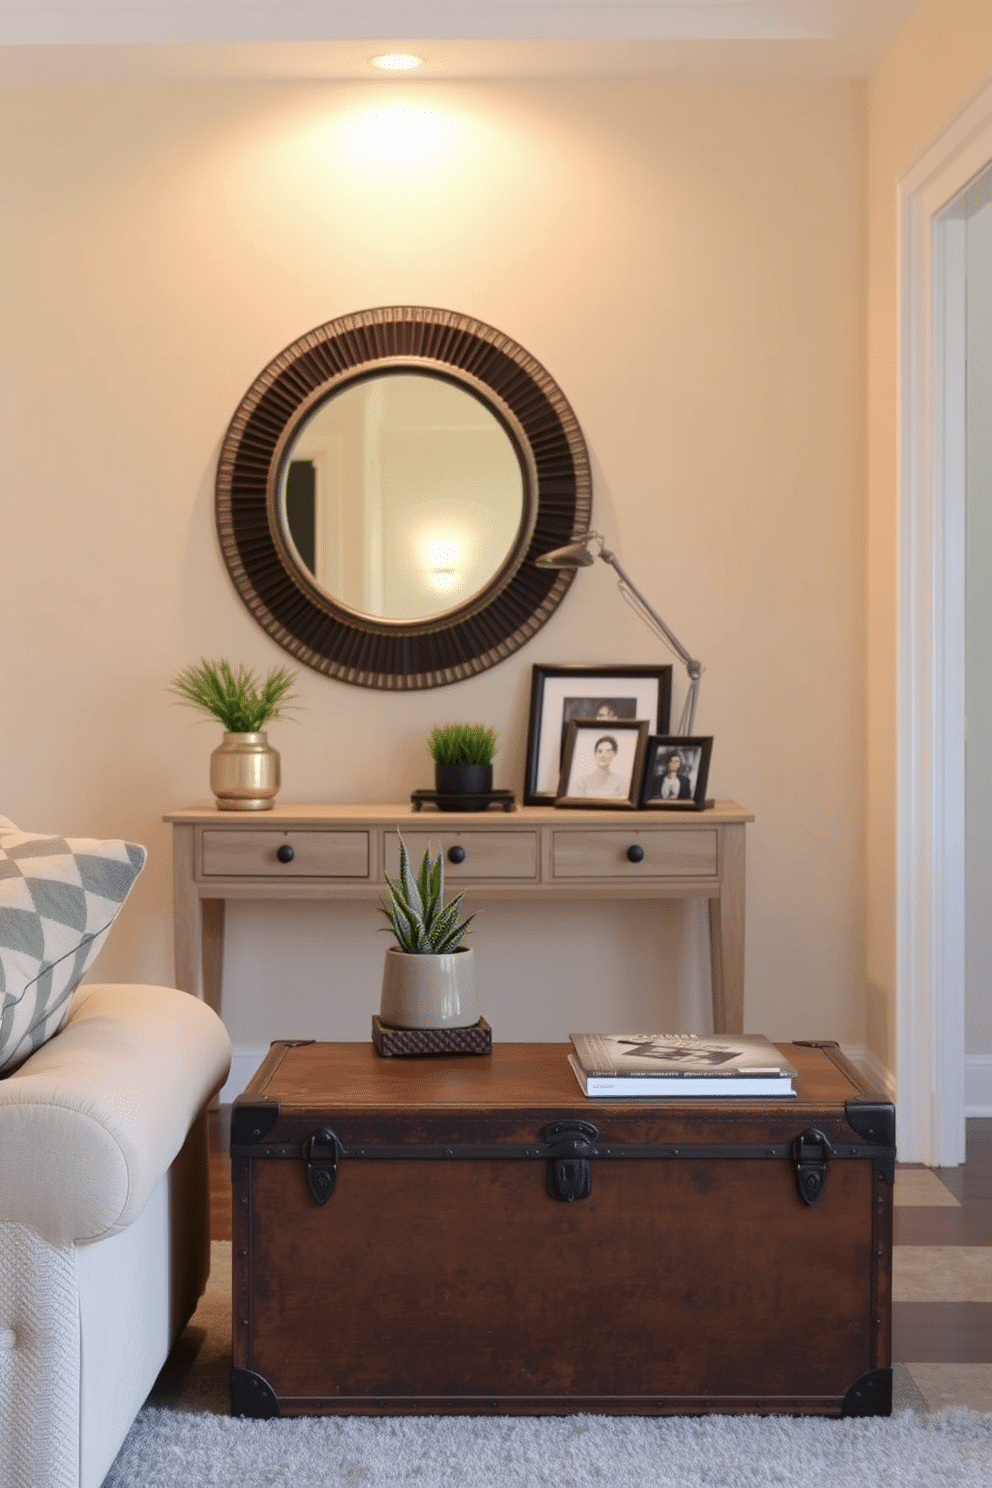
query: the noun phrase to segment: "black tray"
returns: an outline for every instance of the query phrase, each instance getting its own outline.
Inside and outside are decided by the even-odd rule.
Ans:
[[[484,800],[486,804],[478,810],[488,810],[490,806],[499,805],[505,813],[515,810],[515,796],[513,790],[499,789],[485,793],[473,793],[474,798]],[[414,811],[420,811],[424,804],[436,804],[439,793],[450,798],[450,792],[438,792],[432,789],[417,789],[410,794]],[[455,814],[469,814],[467,813],[451,813]]]

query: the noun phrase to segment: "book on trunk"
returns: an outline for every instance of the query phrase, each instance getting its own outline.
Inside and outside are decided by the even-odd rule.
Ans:
[[[761,1035],[625,1034],[572,1033],[569,1060],[582,1091],[589,1097],[639,1097],[662,1096],[711,1098],[738,1097],[793,1097],[795,1069],[771,1041]]]

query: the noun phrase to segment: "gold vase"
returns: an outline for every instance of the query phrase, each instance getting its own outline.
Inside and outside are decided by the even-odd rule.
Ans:
[[[210,784],[219,810],[256,811],[271,809],[280,786],[280,758],[277,750],[269,745],[265,731],[239,733],[225,731],[222,743],[212,752],[210,760]]]

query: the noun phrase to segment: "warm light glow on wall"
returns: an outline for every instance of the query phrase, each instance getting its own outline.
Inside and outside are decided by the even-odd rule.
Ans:
[[[345,125],[346,137],[352,152],[363,160],[387,163],[424,161],[439,157],[446,151],[452,127],[450,121],[438,112],[414,106],[379,106],[351,117]]]

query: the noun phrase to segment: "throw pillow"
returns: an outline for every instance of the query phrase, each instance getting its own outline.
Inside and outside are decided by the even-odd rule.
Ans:
[[[67,1015],[71,995],[96,957],[147,858],[144,847],[123,841],[64,838],[19,832],[7,818],[0,818],[0,1077],[10,1073],[59,1030]]]

